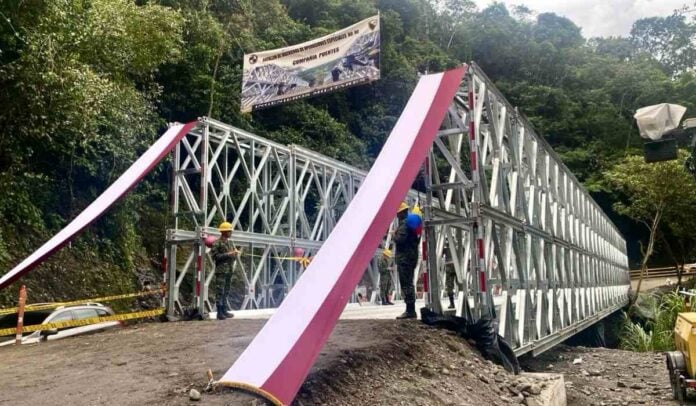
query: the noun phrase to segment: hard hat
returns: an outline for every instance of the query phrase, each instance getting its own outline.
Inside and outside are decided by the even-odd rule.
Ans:
[[[412,213],[417,215],[421,217],[422,217],[422,212],[419,206],[415,205],[412,211]]]
[[[392,256],[392,251],[389,249],[387,248],[383,250],[383,255],[389,258],[393,257]]]
[[[400,205],[398,211],[397,209],[397,213],[399,213],[405,210],[408,210],[409,208],[408,204],[406,202],[402,202]]]
[[[220,232],[231,231],[232,231],[232,224],[228,222],[224,221],[226,222],[222,222],[219,226],[218,229]]]

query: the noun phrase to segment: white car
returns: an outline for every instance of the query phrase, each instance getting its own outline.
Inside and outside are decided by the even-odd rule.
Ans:
[[[90,303],[86,304],[71,306],[62,306],[55,309],[32,311],[26,311],[24,314],[24,326],[52,323],[73,320],[77,320],[114,315],[114,311],[110,308],[104,305],[97,303]],[[123,325],[120,321],[108,321],[84,326],[42,330],[23,335],[22,340],[22,344],[32,344],[48,340],[54,340],[76,335],[91,333]],[[17,313],[0,316],[0,329],[17,327]],[[15,335],[0,337],[0,346],[12,345],[15,341]]]

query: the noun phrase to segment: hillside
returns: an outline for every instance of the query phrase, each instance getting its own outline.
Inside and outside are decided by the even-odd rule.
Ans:
[[[439,71],[474,59],[551,143],[567,165],[592,191],[628,238],[632,263],[640,259],[638,242],[646,237],[644,226],[613,213],[614,204],[628,197],[607,186],[604,174],[626,155],[640,153],[640,142],[631,116],[638,107],[668,101],[696,111],[693,37],[696,25],[688,14],[638,20],[628,38],[586,38],[571,20],[551,13],[535,13],[524,7],[509,9],[498,3],[481,10],[468,1],[382,0],[259,0],[252,3],[191,0],[116,2],[108,0],[63,0],[51,2],[2,2],[0,7],[6,23],[0,24],[0,188],[0,268],[7,271],[80,212],[157,137],[168,121],[184,122],[207,115],[283,143],[296,143],[365,168],[379,151],[414,86],[419,73]],[[64,251],[21,282],[28,285],[31,300],[58,300],[134,291],[146,276],[157,278],[166,227],[172,223],[167,208],[170,168],[162,164],[131,194]],[[382,79],[376,83],[248,114],[238,112],[243,53],[300,43],[380,12],[382,29]],[[14,302],[18,285],[0,292],[0,306]],[[671,262],[673,256],[661,247],[654,262]],[[691,245],[685,244],[677,256],[691,257]],[[667,240],[682,233],[665,225]]]

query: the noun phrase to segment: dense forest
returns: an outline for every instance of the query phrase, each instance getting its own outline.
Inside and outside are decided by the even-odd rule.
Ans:
[[[637,20],[627,37],[584,38],[581,29],[567,18],[522,7],[507,8],[499,2],[481,10],[468,0],[51,0],[0,0],[0,250],[0,272],[5,272],[54,234],[111,183],[172,121],[186,122],[204,114],[283,143],[296,143],[363,167],[369,167],[400,113],[420,73],[438,71],[472,60],[478,63],[512,103],[524,112],[620,227],[630,244],[632,265],[641,261],[641,252],[654,248],[653,262],[694,261],[696,209],[692,176],[683,176],[687,152],[668,165],[649,167],[656,174],[647,180],[638,175],[647,167],[638,157],[643,146],[632,116],[638,107],[665,102],[687,106],[687,116],[696,116],[696,19],[686,8],[671,15]],[[156,269],[162,254],[164,231],[167,225],[168,166],[160,165],[126,198],[66,248],[21,282],[27,284],[31,301],[60,299],[132,291],[142,274]],[[248,114],[240,113],[242,54],[299,43],[349,25],[380,11],[382,28],[382,79],[376,83]],[[667,176],[675,182],[657,206],[649,179],[663,185]],[[0,304],[13,301],[17,288],[0,291]]]

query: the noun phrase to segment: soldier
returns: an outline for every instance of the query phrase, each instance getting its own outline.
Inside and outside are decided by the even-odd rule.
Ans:
[[[232,231],[232,225],[228,222],[222,222],[217,229],[221,232],[221,237],[213,245],[211,249],[211,254],[215,263],[216,277],[216,294],[217,320],[224,320],[229,317],[233,317],[233,313],[229,311],[227,300],[230,291],[234,260],[241,253],[233,247],[229,238]]]
[[[396,264],[403,297],[406,304],[406,311],[396,319],[408,319],[417,318],[415,307],[415,297],[414,274],[418,259],[418,247],[419,239],[414,230],[409,229],[406,223],[406,219],[408,215],[408,205],[404,202],[402,202],[397,214],[399,224],[394,237],[394,241],[396,249]]]
[[[455,282],[460,290],[462,285],[458,283],[457,278],[456,272],[450,253],[449,249],[445,246],[445,253],[443,258],[445,270],[445,278],[446,292],[449,299],[449,304],[448,309],[455,309],[454,294],[454,288]]]
[[[380,285],[381,305],[392,305],[395,304],[391,302],[389,296],[391,291],[392,283],[391,264],[392,252],[389,248],[385,248],[382,253],[382,255],[378,263],[380,276]]]

